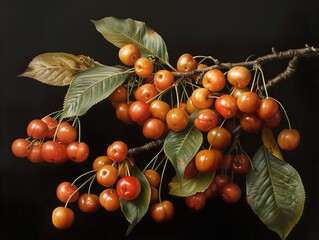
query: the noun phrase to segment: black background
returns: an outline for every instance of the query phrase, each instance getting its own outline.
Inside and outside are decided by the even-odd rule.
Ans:
[[[97,20],[107,16],[122,18],[128,17],[145,22],[162,36],[167,45],[172,65],[176,63],[178,56],[187,51],[195,55],[211,55],[223,62],[243,61],[250,55],[258,56],[270,53],[272,47],[281,50],[304,47],[305,44],[319,46],[319,2],[315,0],[286,1],[260,0],[238,1],[233,0],[217,1],[120,1],[95,0],[97,1],[0,0],[0,76],[1,80],[0,125],[0,193],[1,199],[0,208],[1,222],[0,239],[111,239],[125,239],[124,235],[128,224],[120,212],[110,213],[101,210],[93,214],[82,214],[73,204],[76,217],[73,226],[69,229],[61,231],[54,229],[51,222],[51,211],[60,204],[56,199],[55,189],[59,182],[66,180],[70,181],[91,168],[92,159],[105,153],[106,146],[116,139],[125,139],[131,148],[144,142],[138,127],[126,127],[115,119],[113,109],[109,102],[104,101],[93,107],[82,119],[83,138],[91,146],[91,156],[88,162],[81,164],[68,163],[57,166],[46,164],[33,164],[27,160],[15,158],[10,149],[12,141],[16,138],[26,136],[25,129],[29,121],[62,108],[64,95],[68,88],[49,86],[28,78],[16,77],[24,71],[32,58],[39,54],[49,52],[62,52],[87,55],[98,61],[107,65],[114,65],[119,63],[117,56],[118,49],[106,41],[96,30],[90,19]],[[284,153],[284,158],[297,169],[302,178],[306,191],[306,202],[302,218],[289,235],[288,239],[301,239],[308,240],[319,239],[319,227],[318,128],[318,118],[319,59],[301,59],[296,74],[290,79],[281,83],[269,91],[270,95],[282,102],[294,127],[301,131],[301,146],[292,153]],[[227,205],[217,199],[210,201],[203,211],[195,213],[185,207],[184,200],[164,195],[176,203],[176,217],[171,223],[156,224],[147,215],[126,239],[200,239],[206,236],[212,239],[280,239],[277,235],[266,227],[245,203],[244,198],[239,204]],[[286,61],[265,65],[265,78],[271,78],[284,69]],[[258,142],[253,138],[244,141],[248,153],[253,153]],[[149,159],[148,154],[139,157],[141,161]]]

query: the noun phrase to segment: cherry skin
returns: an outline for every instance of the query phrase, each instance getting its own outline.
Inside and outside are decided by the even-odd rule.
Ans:
[[[99,184],[100,183],[102,185],[106,187],[110,187],[111,186],[117,181],[118,177],[118,170],[115,166],[109,165],[105,165],[98,168],[96,175],[96,178]]]
[[[211,96],[211,92],[208,89],[204,88],[198,88],[193,91],[191,96],[192,100],[192,104],[198,109],[207,109],[211,107],[214,103],[214,99],[208,97]]]
[[[68,159],[72,160],[74,162],[82,162],[86,160],[88,158],[89,154],[89,146],[84,142],[80,142],[76,141],[67,145],[66,152]]]
[[[223,186],[227,185],[225,184],[230,182],[230,176],[226,175],[218,174],[214,177],[214,180],[213,180],[216,184],[218,193],[220,193],[220,192],[223,187]]]
[[[120,203],[119,196],[116,190],[112,188],[107,188],[100,193],[99,197],[99,201],[102,207],[108,211],[112,212],[115,211],[120,208]]]
[[[74,221],[74,211],[69,208],[60,206],[56,208],[55,208],[52,213],[52,222],[55,227],[59,229],[66,229],[72,226],[72,225]]]
[[[263,126],[269,128],[274,128],[278,126],[280,124],[281,120],[281,111],[278,110],[276,114],[272,117],[265,119],[261,122],[263,122]]]
[[[256,111],[257,114],[259,118],[263,120],[269,118],[273,117],[278,111],[279,110],[278,105],[278,103],[273,99],[267,98],[263,98],[265,99],[261,99],[259,106]]]
[[[67,122],[61,122],[57,129],[56,136],[57,141],[63,144],[68,144],[75,141],[77,137],[77,131],[74,126]]]
[[[206,196],[206,200],[208,200],[214,198],[219,195],[217,183],[214,181],[212,181],[212,182],[204,192],[205,196]]]
[[[139,180],[136,177],[132,176],[126,176],[119,179],[116,185],[116,189],[120,197],[126,200],[132,200],[136,198],[140,194],[141,188],[141,184]]]
[[[251,90],[247,87],[240,88],[236,87],[232,87],[231,89],[232,93],[232,96],[236,98],[237,100],[238,98],[242,93],[250,91]]]
[[[111,165],[113,161],[107,156],[106,155],[104,156],[100,156],[94,159],[92,166],[92,167],[94,170],[98,170],[101,167],[105,165]]]
[[[179,108],[173,108],[167,113],[166,120],[166,121],[168,128],[176,132],[181,131],[187,127],[188,123],[188,116],[186,112],[183,109]]]
[[[163,200],[165,201],[153,203],[150,209],[150,213],[153,220],[158,223],[165,222],[172,220],[174,216],[175,210],[174,206],[171,201],[167,200]]]
[[[224,88],[226,83],[226,79],[223,73],[223,72],[218,69],[213,69],[208,71],[207,71],[203,77],[202,81],[202,85],[207,89],[212,92],[215,92],[220,91]]]
[[[221,190],[220,193],[221,198],[227,203],[233,204],[239,201],[241,197],[241,190],[239,186],[237,184],[233,183],[228,183],[224,185]]]
[[[41,153],[41,146],[39,142],[34,142],[31,147],[27,156],[27,159],[32,162],[35,163],[39,163],[44,161],[44,160]]]
[[[220,159],[218,154],[216,150],[215,152],[214,149],[203,149],[198,152],[195,157],[195,163],[196,169],[200,172],[212,172],[217,170],[220,163],[219,164]]]
[[[78,206],[81,211],[87,213],[96,212],[99,208],[100,207],[99,196],[95,194],[94,194],[85,193],[81,195],[78,200]]]
[[[60,143],[56,141],[49,140],[49,141],[44,142],[41,147],[41,153],[44,160],[45,161],[51,163],[60,164],[64,162],[69,158],[67,158],[66,149],[66,145]]]
[[[154,65],[153,65],[152,61],[147,58],[143,57],[140,58],[135,61],[134,65],[135,73],[140,77],[142,78],[146,78],[150,77],[154,69]]]
[[[229,83],[236,87],[241,88],[245,87],[249,84],[251,79],[251,75],[250,70],[243,66],[235,66],[230,69],[227,74],[227,79]]]
[[[235,155],[232,160],[231,167],[233,171],[233,172],[243,174],[247,173],[250,165],[250,161],[246,155],[241,153],[240,153],[236,155]]]
[[[150,115],[150,106],[146,103],[142,101],[137,101],[139,100],[132,102],[129,107],[129,112],[128,112],[131,119],[135,122],[142,122],[147,119]]]
[[[56,189],[56,195],[57,197],[61,202],[65,203],[68,201],[71,203],[76,201],[79,197],[79,192],[77,189],[77,187],[73,184],[67,181],[63,181],[65,182],[61,182]]]
[[[118,56],[121,62],[127,66],[133,66],[137,59],[139,59],[141,56],[140,50],[138,48],[135,44],[126,44],[119,49]]]
[[[249,91],[250,92],[245,92],[240,95],[237,99],[237,105],[239,110],[244,113],[254,113],[258,108],[260,103],[260,99],[257,93]]]
[[[189,115],[190,115],[196,110],[198,109],[194,106],[194,105],[192,101],[192,99],[193,98],[189,97],[186,102],[186,110],[188,114]]]
[[[228,146],[230,143],[232,139],[232,137],[229,131],[226,129],[222,127],[218,126],[216,126],[207,133],[207,139],[210,144],[213,148],[222,149]]]
[[[174,80],[174,75],[169,71],[164,69],[156,72],[154,76],[154,83],[156,87],[157,90],[158,88],[158,91],[162,91],[167,89],[168,88],[173,84]]]
[[[166,101],[158,100],[154,100],[150,105],[150,115],[155,118],[157,118],[164,122],[166,121],[166,116],[169,111],[171,108],[168,103],[164,102]]]
[[[240,124],[243,130],[247,132],[256,133],[262,128],[263,124],[262,120],[260,119],[256,113],[245,113],[240,116]]]
[[[198,192],[190,196],[186,197],[185,201],[187,206],[191,209],[195,211],[198,211],[205,207],[206,203],[206,196],[204,192]]]
[[[196,59],[194,59],[192,55],[188,53],[183,53],[179,58],[177,62],[177,67],[178,71],[183,72],[191,71],[192,70],[196,69],[198,65]]]
[[[128,102],[130,103],[125,102],[119,103],[116,107],[116,115],[119,120],[128,125],[134,123],[134,122],[131,118],[129,114],[129,108],[132,101]]]
[[[291,151],[296,149],[299,145],[300,141],[300,135],[298,130],[294,129],[284,129],[282,130],[281,130],[277,137],[277,142],[280,148],[283,150]]]
[[[211,109],[203,109],[198,112],[194,121],[194,126],[202,132],[207,132],[214,128],[217,125],[218,121],[218,116],[215,111],[214,111]]]
[[[22,138],[18,138],[14,140],[11,145],[11,150],[14,155],[19,158],[23,158],[27,156],[29,154],[30,150],[30,144],[31,144],[30,140]]]
[[[127,88],[126,90],[125,86],[121,85],[117,87],[108,97],[108,98],[111,102],[122,103],[120,102],[125,102],[127,99]]]
[[[224,118],[228,119],[231,118],[235,116],[238,110],[237,104],[237,100],[232,96],[228,94],[224,94],[216,99],[215,102],[215,107],[219,114],[220,113]]]
[[[27,134],[28,136],[34,138],[32,139],[37,139],[37,140],[45,138],[49,131],[49,128],[47,124],[43,121],[39,119],[34,119],[28,124],[27,129]]]
[[[159,186],[160,181],[161,177],[159,173],[156,170],[152,169],[147,169],[143,171],[144,174],[150,185],[156,188]]]
[[[158,92],[153,84],[147,83],[138,87],[135,92],[135,99],[140,101],[147,102],[155,97],[158,93]]]
[[[165,127],[163,121],[160,120],[156,118],[147,118],[143,124],[142,131],[144,136],[149,139],[158,139],[162,136]]]
[[[183,173],[183,177],[186,179],[191,179],[195,177],[198,172],[197,167],[196,169],[195,158],[194,156],[187,164],[185,168]]]
[[[58,121],[55,119],[49,116],[46,116],[41,119],[41,120],[45,122],[47,125],[49,129],[48,133],[47,133],[46,137],[49,138],[53,139],[56,129],[56,128],[58,125]]]
[[[127,144],[122,141],[116,141],[114,142],[108,146],[106,152],[108,157],[115,162],[121,162],[127,157],[128,149]]]

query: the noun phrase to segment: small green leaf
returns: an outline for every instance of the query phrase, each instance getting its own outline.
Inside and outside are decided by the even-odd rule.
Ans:
[[[197,173],[195,177],[191,179],[183,179],[183,184],[180,183],[182,182],[177,181],[173,181],[169,182],[169,188],[170,186],[169,194],[180,197],[185,197],[190,196],[196,193],[197,192],[202,192],[206,190],[212,182],[214,178],[215,174],[215,172],[210,172],[212,173]]]
[[[119,86],[125,81],[129,73],[126,68],[124,68],[121,66],[115,66],[113,67],[101,65],[98,65],[79,74],[73,81],[69,87],[68,91],[65,97],[64,103],[64,107],[62,117],[64,118],[76,116],[80,116],[86,113],[92,106],[106,98]]]
[[[305,200],[305,191],[300,177],[297,171],[290,165],[284,161],[279,159],[269,151],[270,150],[266,147],[262,145],[252,158],[252,163],[254,166],[254,170],[250,169],[247,174],[246,183],[248,199],[253,210],[260,219],[264,222],[267,227],[278,234],[282,239],[286,239],[292,229],[299,220],[303,212]]]
[[[146,56],[151,55],[157,58],[164,63],[168,63],[168,58],[167,48],[164,41],[158,33],[151,29],[143,22],[137,21],[130,18],[124,19],[120,19],[113,17],[107,17],[97,21],[92,21],[97,29],[104,37],[107,40],[119,48],[127,44],[132,43],[138,47],[141,52],[141,56]]]
[[[29,64],[25,72],[19,75],[21,77],[29,77],[49,85],[60,86],[65,86],[70,84],[76,76],[79,73],[85,70],[94,66],[94,60],[89,57],[82,55],[76,55],[60,52],[55,52],[51,53],[47,53],[41,54],[35,57]]]
[[[194,126],[191,121],[188,126],[183,130],[179,132],[170,131],[166,137],[164,143],[164,151],[166,155],[169,159],[173,165],[177,174],[178,179],[183,183],[183,175],[185,168],[188,163],[195,155],[198,151],[202,144],[203,140],[202,133]]]
[[[148,209],[150,201],[151,195],[151,189],[149,184],[148,181],[143,173],[134,165],[133,165],[131,173],[132,176],[134,176],[139,179],[139,180],[141,184],[141,191],[138,197],[132,200],[128,201],[121,198],[120,201],[121,205],[121,209],[126,218],[130,224],[127,230],[126,235],[129,235],[130,233],[136,225],[143,217],[146,213]]]

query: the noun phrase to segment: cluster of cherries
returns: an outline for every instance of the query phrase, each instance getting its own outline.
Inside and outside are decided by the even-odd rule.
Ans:
[[[220,171],[206,190],[186,197],[186,204],[190,209],[199,210],[205,206],[207,200],[219,195],[227,203],[237,203],[242,195],[239,185],[234,182],[226,171],[245,175],[251,165],[248,155],[239,146],[229,147],[233,141],[232,130],[239,125],[245,132],[256,133],[264,127],[271,128],[277,127],[281,121],[281,104],[275,99],[268,96],[263,97],[256,79],[252,77],[251,70],[244,66],[234,66],[225,73],[218,69],[210,68],[202,62],[198,63],[197,58],[188,53],[181,55],[177,62],[176,69],[165,69],[152,58],[142,57],[140,51],[136,45],[128,44],[119,49],[119,58],[124,65],[132,67],[135,77],[116,88],[114,92],[108,97],[115,109],[117,118],[127,124],[136,123],[140,125],[144,136],[149,139],[163,139],[169,131],[181,132],[190,124],[190,115],[195,115],[193,122],[194,126],[206,136],[209,147],[199,150],[187,165],[183,175],[184,179],[192,179],[199,173],[206,173]],[[87,181],[97,180],[105,189],[98,195],[88,192],[81,195],[79,190],[84,184],[79,187],[70,182],[63,182],[57,187],[56,194],[59,200],[65,204],[54,209],[52,213],[52,222],[56,228],[63,229],[71,226],[74,219],[74,214],[68,203],[77,201],[80,209],[84,212],[95,212],[101,206],[108,211],[115,211],[121,207],[120,199],[131,201],[138,197],[141,191],[141,184],[138,178],[130,173],[135,160],[128,155],[127,145],[121,141],[116,141],[107,147],[105,156],[100,156],[95,159],[92,166],[93,170],[86,173],[95,173]],[[42,119],[36,119],[30,122],[27,128],[27,138],[16,139],[12,144],[12,151],[16,157],[26,157],[33,162],[45,162],[61,163],[69,159],[76,162],[81,162],[88,158],[89,150],[88,145],[77,139],[78,133],[75,126],[66,121],[59,122],[50,116],[46,116]],[[143,171],[151,189],[151,196],[149,212],[155,222],[170,221],[174,215],[174,204],[169,200],[162,201],[159,197],[159,186],[162,180],[160,174],[156,168],[151,168]],[[289,128],[283,130],[278,134],[277,141],[280,148],[284,150],[294,150],[299,144],[300,137],[299,132],[291,128],[288,117]],[[176,104],[169,104],[164,99],[164,94],[175,92]],[[261,71],[261,68],[253,68],[255,72]],[[190,87],[192,92],[186,91]],[[179,94],[181,88],[183,93]]]
[[[12,151],[15,156],[21,158],[25,158],[35,163],[46,162],[58,164],[62,163],[68,160],[68,159],[78,163],[86,160],[89,155],[89,146],[84,142],[77,140],[78,136],[78,131],[75,126],[67,121],[63,121],[59,123],[56,119],[50,116],[46,116],[41,119],[34,119],[30,121],[26,129],[27,134],[27,138],[18,138],[14,140],[11,146]]]

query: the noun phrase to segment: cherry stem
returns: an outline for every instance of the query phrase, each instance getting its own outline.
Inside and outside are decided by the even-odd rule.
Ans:
[[[281,103],[279,103],[281,102],[276,99],[271,97],[268,98],[271,99],[277,102],[280,106],[284,113],[288,123],[288,127],[290,131],[291,129],[291,123],[289,119],[288,115],[284,107]]]
[[[165,170],[167,165],[168,159],[169,158],[165,157],[166,158],[165,161],[161,175],[161,177],[159,185],[159,191],[158,189],[159,195],[159,202],[162,202],[161,197],[161,192],[163,179]]]
[[[96,172],[95,168],[94,170],[91,170],[84,173],[77,177],[71,184],[71,186],[75,184],[76,182],[77,181],[84,176],[89,174],[93,172]],[[96,175],[95,173],[94,175]]]

